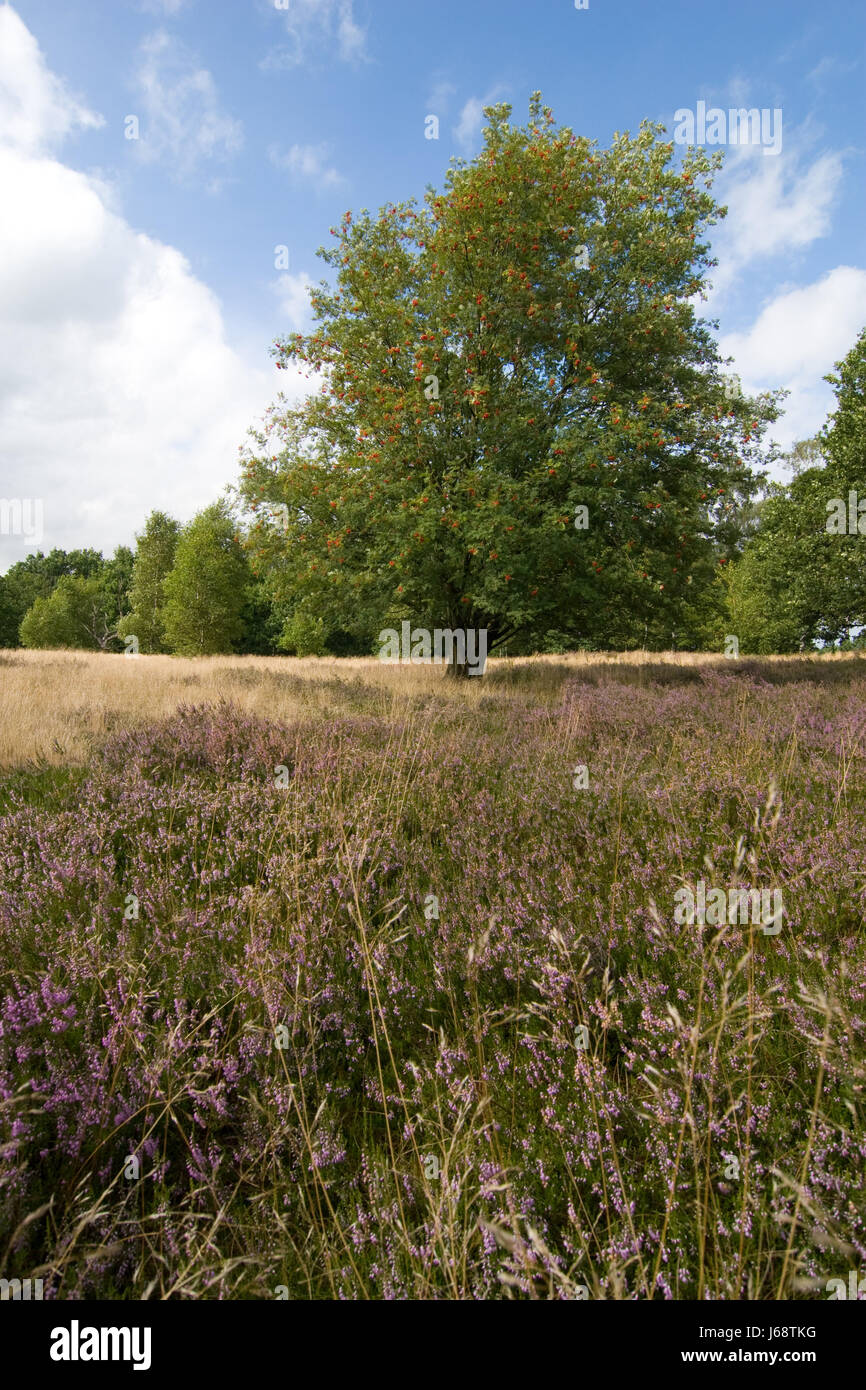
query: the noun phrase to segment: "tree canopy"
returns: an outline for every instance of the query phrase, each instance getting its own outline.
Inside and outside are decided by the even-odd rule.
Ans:
[[[66,575],[60,578],[49,596],[36,598],[20,623],[20,637],[22,645],[29,648],[79,648],[97,650],[106,648],[112,635],[110,601],[100,577],[84,578]]]
[[[790,484],[771,486],[760,510],[760,523],[735,570],[730,598],[731,632],[738,634],[744,650],[762,653],[795,651],[818,642],[828,643],[849,640],[853,630],[866,625],[866,328],[846,356],[825,379],[835,388],[836,408],[817,437],[792,449],[793,464],[824,458],[824,466],[800,466]]]
[[[105,562],[101,553],[93,549],[74,550],[69,552],[55,548],[47,554],[37,551],[12,565],[0,582],[0,647],[15,647],[19,645],[19,628],[23,618],[37,598],[47,598],[64,576],[88,578],[100,573]]]
[[[488,107],[483,151],[470,163],[454,160],[441,191],[429,188],[424,199],[344,215],[322,257],[334,274],[310,295],[316,327],[275,343],[277,366],[299,365],[313,384],[300,404],[278,397],[245,451],[234,513],[225,500],[205,508],[184,528],[160,510],[150,513],[133,553],[122,545],[109,561],[94,550],[29,555],[0,578],[0,643],[117,649],[133,634],[142,652],[370,654],[381,628],[486,629],[488,652],[677,647],[719,650],[733,634],[744,652],[784,652],[863,638],[866,618],[866,328],[828,380],[837,404],[823,429],[789,450],[790,483],[767,482],[766,466],[780,455],[763,438],[780,411],[781,390],[748,397],[719,356],[714,323],[696,316],[711,268],[708,231],[725,213],[710,193],[721,155],[691,149],[678,159],[662,125],[644,122],[636,136],[616,134],[606,150],[560,126],[535,93],[526,127],[514,126],[507,104]]]
[[[133,558],[129,547],[119,546],[111,559],[105,560],[99,552],[91,549],[69,552],[54,549],[46,556],[40,552],[11,567],[1,584],[0,621],[3,625],[0,645],[35,647],[77,647],[105,650],[118,649],[118,622],[126,610]]]
[[[246,453],[239,495],[252,516],[253,566],[267,572],[275,597],[318,620],[368,633],[406,617],[430,627],[486,628],[491,651],[517,634],[539,637],[552,628],[573,642],[633,646],[635,631],[667,627],[737,550],[739,509],[756,491],[762,432],[779,411],[773,395],[747,400],[726,376],[709,326],[696,318],[693,303],[712,264],[703,235],[723,213],[708,192],[718,157],[691,150],[678,166],[661,126],[645,123],[636,137],[617,135],[607,150],[557,125],[536,93],[526,129],[510,125],[508,105],[488,107],[484,149],[470,165],[455,160],[442,193],[430,188],[421,210],[412,202],[388,205],[376,215],[346,213],[323,257],[337,278],[311,296],[318,328],[277,342],[277,364],[301,363],[321,385],[295,408],[278,400]]]
[[[251,578],[248,560],[236,536],[234,523],[225,502],[219,501],[199,512],[182,532],[177,542],[173,567],[164,581],[165,606],[163,614],[165,637],[170,649],[182,655],[206,655],[229,651],[241,638],[243,631],[242,614]]]
[[[130,592],[131,610],[121,627],[122,635],[133,635],[137,638],[140,653],[157,653],[165,650],[164,613],[165,600],[164,582],[174,563],[176,548],[181,529],[179,522],[156,509],[148,517],[142,533],[138,536]]]

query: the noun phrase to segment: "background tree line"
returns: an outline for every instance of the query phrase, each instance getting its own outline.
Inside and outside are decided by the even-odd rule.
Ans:
[[[348,654],[371,650],[370,643],[362,648],[342,634],[294,617],[271,599],[263,576],[254,575],[244,538],[227,502],[223,499],[200,511],[186,527],[159,510],[149,514],[134,551],[121,545],[109,560],[95,549],[38,552],[15,564],[0,579],[0,648],[63,648],[124,652],[134,636],[142,653],[169,653],[188,656],[225,653],[252,654]]]
[[[108,560],[94,549],[37,553],[13,565],[0,580],[0,647],[47,647],[123,652],[128,636],[136,635],[141,653],[212,654],[375,654],[380,621],[359,632],[356,614],[348,610],[338,624],[311,613],[301,598],[285,594],[283,566],[263,564],[260,532],[244,528],[238,507],[222,500],[202,510],[186,527],[158,510],[150,514],[133,550],[121,545]],[[742,653],[790,653],[823,645],[866,646],[866,328],[828,381],[835,387],[836,407],[817,436],[795,446],[785,458],[794,475],[788,484],[767,483],[751,504],[738,512],[736,537],[722,561],[678,607],[651,621],[643,613],[620,612],[611,633],[597,632],[584,645],[598,649],[723,650],[727,635],[736,634]],[[571,651],[582,644],[551,627],[518,635],[507,644],[511,654]],[[827,531],[836,498],[850,511],[850,494],[854,493],[856,530]],[[278,544],[282,528],[272,527]]]

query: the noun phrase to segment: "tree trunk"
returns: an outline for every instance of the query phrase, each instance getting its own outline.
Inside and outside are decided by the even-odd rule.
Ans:
[[[445,672],[446,679],[451,679],[460,680],[473,678],[468,661],[458,661],[456,651],[453,651]]]

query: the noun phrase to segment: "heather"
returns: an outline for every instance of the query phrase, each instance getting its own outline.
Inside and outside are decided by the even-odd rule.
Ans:
[[[278,719],[227,700],[185,703],[157,721],[117,728],[95,743],[82,767],[10,772],[0,809],[0,1276],[42,1272],[54,1298],[577,1298],[806,1298],[866,1260],[863,1105],[866,961],[863,938],[864,685],[856,662],[672,667],[496,666],[468,693],[432,681],[388,703],[376,683],[346,683],[316,710]],[[675,923],[674,893],[697,882],[783,890],[783,930]]]

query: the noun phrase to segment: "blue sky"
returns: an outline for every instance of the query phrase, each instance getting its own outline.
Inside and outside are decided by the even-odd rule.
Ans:
[[[306,326],[306,287],[325,273],[314,252],[344,211],[415,196],[443,180],[451,155],[469,158],[480,148],[483,104],[508,100],[523,124],[531,90],[539,89],[559,120],[606,145],[615,130],[636,130],[642,118],[661,120],[672,134],[677,109],[751,107],[782,110],[782,150],[733,146],[715,190],[731,213],[716,231],[715,289],[701,312],[720,321],[719,337],[748,389],[787,386],[793,394],[774,435],[784,446],[820,426],[832,398],[821,378],[866,324],[864,51],[866,7],[861,0],[733,0],[716,6],[664,0],[593,0],[579,11],[571,0],[287,0],[37,0],[0,5],[0,478],[2,496],[44,499],[43,547],[131,543],[147,512],[159,505],[185,520],[236,478],[238,445],[280,388],[296,395],[305,383],[275,371],[267,352],[275,334]],[[0,535],[0,571],[34,548],[34,536]],[[425,139],[425,116],[439,117],[439,140]],[[275,246],[288,247],[289,271],[275,268]]]

